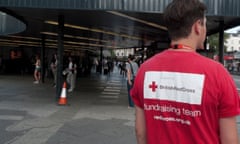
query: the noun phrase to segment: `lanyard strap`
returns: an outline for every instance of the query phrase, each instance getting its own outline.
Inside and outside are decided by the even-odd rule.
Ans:
[[[170,48],[177,49],[186,49],[193,50],[193,48],[189,46],[181,44],[176,44],[174,45],[170,45]]]

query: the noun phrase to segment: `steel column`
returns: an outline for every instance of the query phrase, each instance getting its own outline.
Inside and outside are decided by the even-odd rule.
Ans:
[[[46,71],[45,64],[45,35],[42,35],[42,39],[41,44],[42,44],[41,53],[41,80],[43,84],[45,81],[44,82],[45,78],[45,69]]]
[[[100,67],[100,74],[102,74],[103,62],[103,47],[101,46],[100,49],[100,65],[99,63]],[[103,35],[101,32],[100,39],[101,40],[103,40]],[[102,45],[102,41],[100,41],[100,44]]]
[[[58,18],[58,42],[57,59],[58,60],[57,67],[57,75],[56,92],[56,96],[57,100],[59,98],[61,94],[61,90],[63,82],[62,72],[63,70],[63,60],[64,46],[64,42],[63,44],[64,40],[64,17],[63,15],[59,15]]]
[[[220,21],[219,24],[219,62],[223,64],[224,64],[224,21]]]

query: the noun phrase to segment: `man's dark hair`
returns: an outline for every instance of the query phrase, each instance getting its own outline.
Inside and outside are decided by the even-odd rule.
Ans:
[[[130,54],[128,57],[128,59],[132,60],[130,61],[134,60],[135,57],[133,57],[135,56]]]
[[[169,35],[172,40],[177,40],[180,38],[184,38],[188,36],[190,34],[192,25],[193,25],[196,20],[201,19],[203,20],[205,15],[206,9],[207,11],[206,5],[198,0],[173,0],[166,8],[163,16],[165,24],[168,29]]]

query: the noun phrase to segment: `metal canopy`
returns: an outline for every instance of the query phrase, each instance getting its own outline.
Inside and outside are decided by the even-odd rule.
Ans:
[[[18,33],[25,30],[26,28],[26,24],[20,20],[19,20],[16,18],[4,12],[1,12],[0,10],[0,35],[6,35],[16,33]]]
[[[60,15],[64,16],[65,21],[64,38],[65,42],[64,44],[67,49],[73,49],[94,51],[98,48],[116,48],[137,47],[141,46],[143,41],[147,45],[154,41],[160,41],[167,37],[167,31],[162,20],[162,13],[165,7],[171,0],[100,0],[47,0],[0,0],[0,5],[3,11],[7,9],[24,19],[27,23],[27,30],[21,33],[5,37],[1,37],[0,44],[10,46],[14,42],[13,46],[20,45],[35,47],[40,47],[42,34],[46,35],[46,47],[57,48],[57,26],[58,16]],[[204,0],[208,7],[207,22],[208,35],[219,32],[219,22],[224,21],[224,29],[231,28],[240,25],[240,1],[238,0]]]
[[[11,7],[32,8],[36,8],[59,9],[68,9],[89,10],[105,10],[120,11],[143,12],[153,12],[162,13],[164,9],[172,0],[0,0],[0,6],[5,7]],[[240,16],[239,5],[240,7],[240,1],[238,0],[202,0],[207,5],[208,9],[208,14],[211,15],[217,15],[236,16]]]

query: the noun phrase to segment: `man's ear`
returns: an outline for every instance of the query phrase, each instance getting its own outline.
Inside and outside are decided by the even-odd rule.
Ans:
[[[195,33],[198,34],[200,33],[200,27],[201,29],[200,25],[200,22],[198,21],[196,21],[193,25]]]

